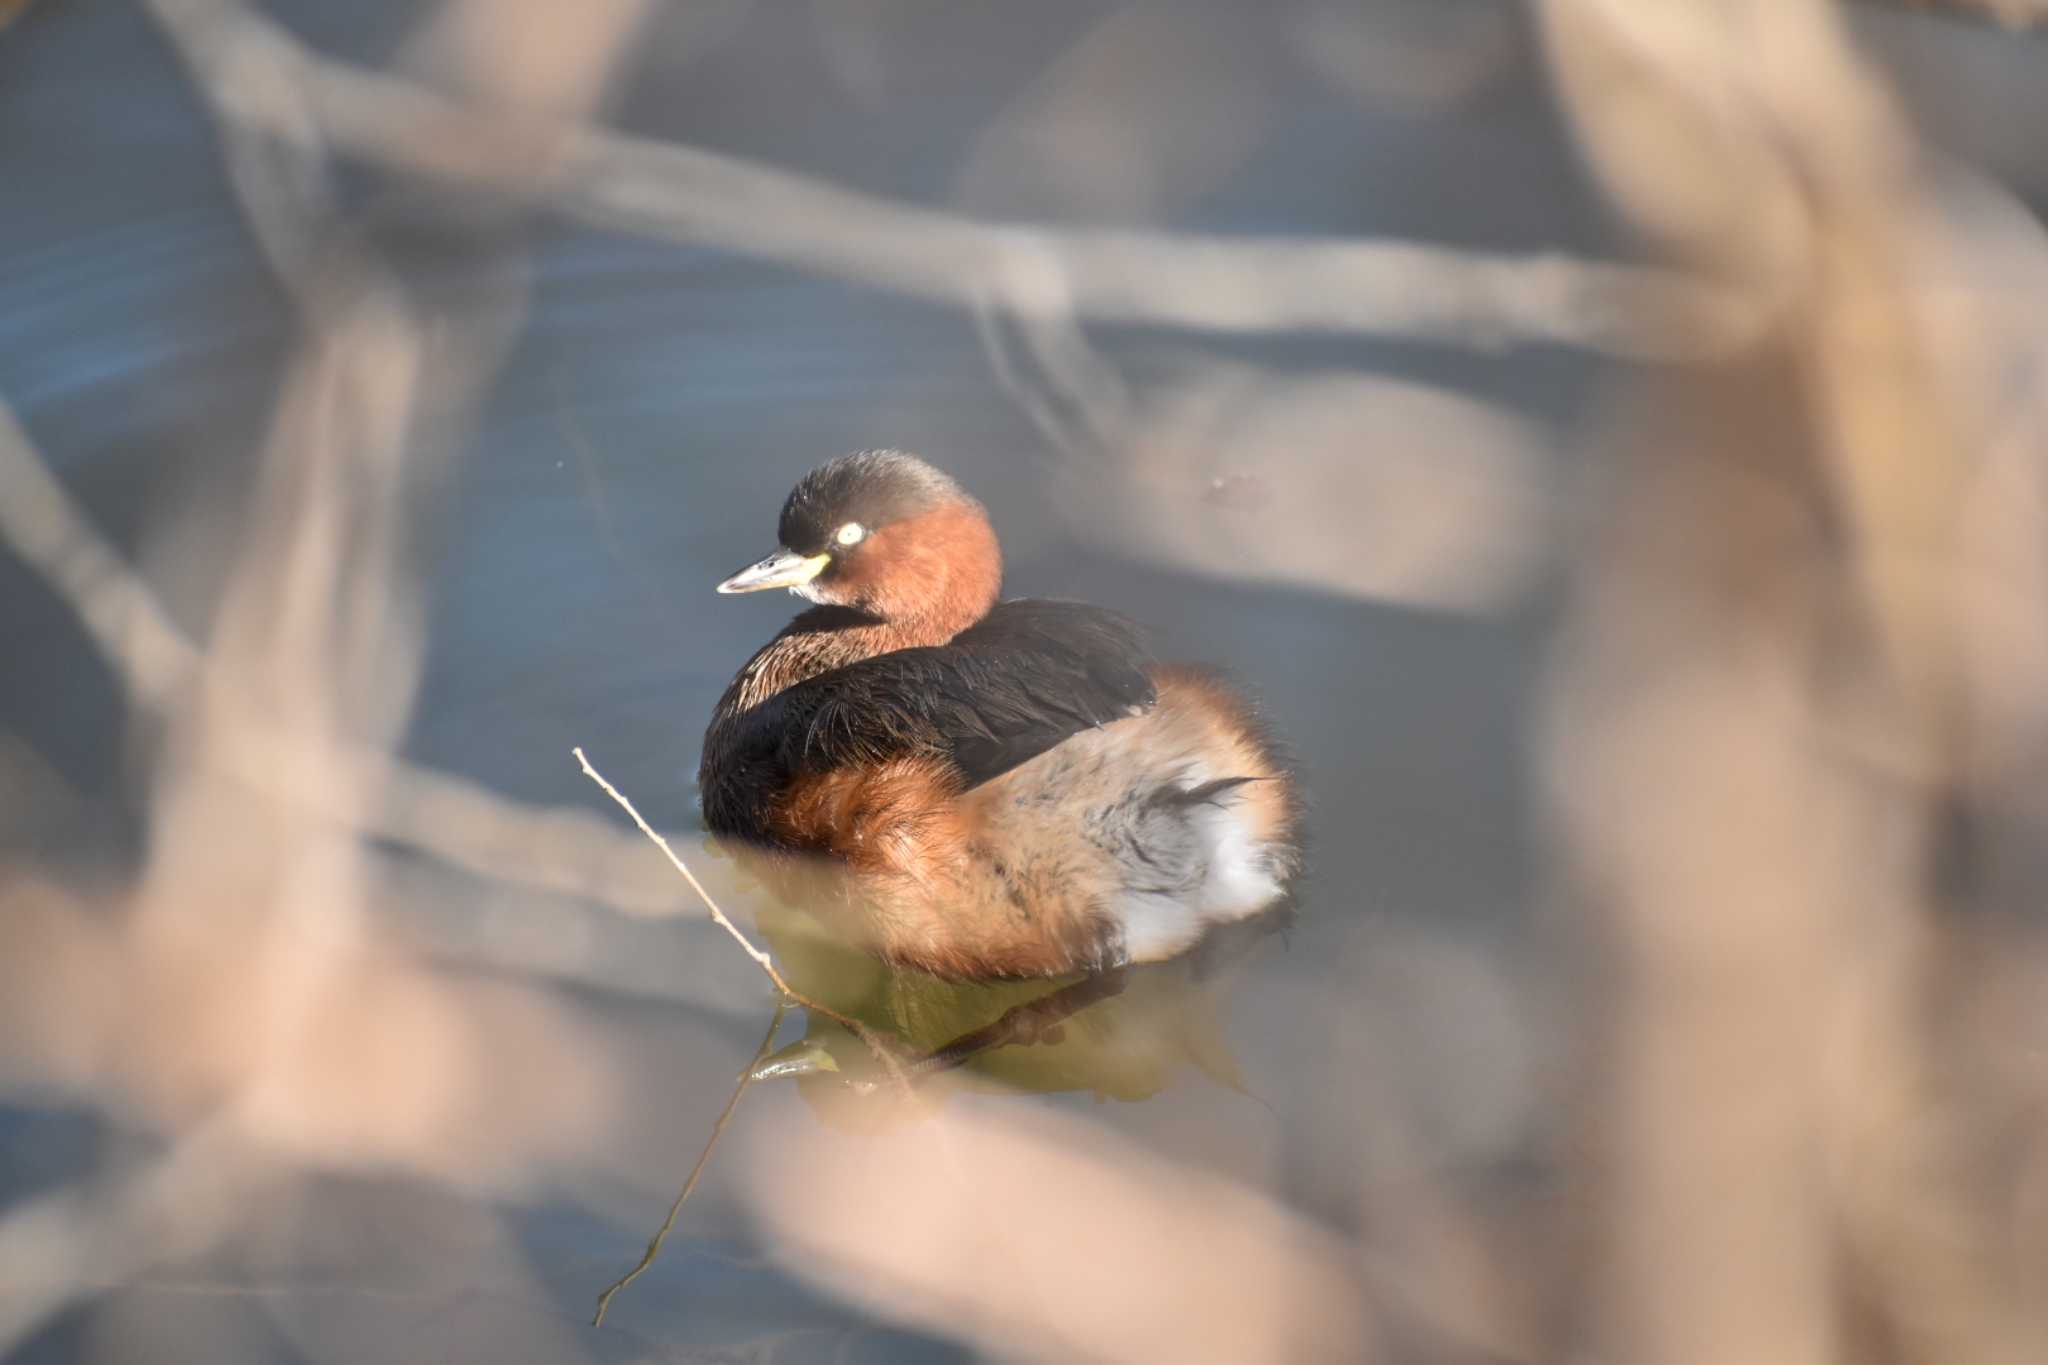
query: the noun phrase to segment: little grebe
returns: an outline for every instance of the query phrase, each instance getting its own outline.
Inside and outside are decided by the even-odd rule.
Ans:
[[[1001,553],[983,507],[948,476],[906,453],[869,450],[825,463],[798,482],[780,514],[781,550],[719,584],[722,594],[785,587],[813,602],[743,667],[719,701],[705,738],[700,777],[705,822],[713,831],[780,852],[826,854],[842,866],[864,945],[885,959],[951,977],[1048,976],[1174,957],[1215,927],[1280,905],[1300,864],[1296,783],[1242,697],[1204,670],[1153,663],[1128,619],[1084,604],[1030,599],[999,602]]]

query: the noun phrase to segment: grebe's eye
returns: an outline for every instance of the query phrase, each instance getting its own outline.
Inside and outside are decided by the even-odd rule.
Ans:
[[[849,522],[839,528],[834,538],[839,545],[849,547],[859,543],[867,533],[864,527],[856,522]]]

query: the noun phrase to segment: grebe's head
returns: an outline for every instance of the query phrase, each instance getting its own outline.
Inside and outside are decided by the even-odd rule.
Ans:
[[[950,477],[908,453],[873,449],[831,460],[799,480],[782,509],[778,531],[781,546],[775,553],[717,585],[720,593],[744,593],[782,586],[813,601],[849,607],[884,621],[932,626],[949,634],[982,617],[995,602],[1001,581],[1001,554],[983,507]]]

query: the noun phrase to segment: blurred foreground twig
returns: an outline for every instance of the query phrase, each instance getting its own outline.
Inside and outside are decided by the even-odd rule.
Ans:
[[[1967,629],[2014,599],[2038,620],[2044,585],[2007,533],[2039,544],[2041,426],[1997,430],[1999,381],[2041,354],[2037,312],[2022,333],[2001,303],[2043,254],[2037,225],[2016,254],[1954,180],[1934,177],[1903,108],[1851,39],[1842,7],[1817,0],[1714,0],[1685,5],[1553,0],[1544,8],[1562,96],[1589,159],[1618,208],[1673,258],[1776,282],[1779,327],[1738,364],[1662,374],[1618,429],[1617,498],[1585,545],[1554,681],[1556,784],[1567,866],[1590,911],[1588,1193],[1595,1191],[1586,1298],[1593,1355],[1630,1360],[2013,1360],[2039,1357],[2002,1231],[1979,1185],[1993,1137],[1959,1099],[1957,1056],[1929,1028],[1945,910],[1968,899],[1983,856],[1952,841],[1946,824],[1965,811],[1982,830],[2012,818],[1971,792],[1971,748],[2018,737],[1987,703],[2021,671],[2038,703],[2040,674],[2019,633],[1973,648]],[[1997,502],[2031,499],[2031,518],[1988,517],[1985,476],[2002,441],[2020,442],[2027,474]]]
[[[380,749],[319,741],[310,735],[272,731],[259,752],[307,754],[306,763],[262,763],[235,774],[242,781],[362,833],[426,852],[472,875],[556,895],[589,899],[633,915],[672,915],[683,903],[666,883],[619,870],[633,866],[626,839],[578,810],[530,807],[460,778],[414,765]],[[196,680],[203,660],[148,584],[94,526],[36,448],[4,399],[0,403],[0,538],[72,609],[132,704],[155,711],[172,705],[179,690]],[[383,789],[384,801],[361,806],[337,801],[330,777],[351,774],[350,787],[369,780]],[[272,725],[270,718],[249,717],[249,725]],[[320,781],[295,780],[307,772],[321,774]]]
[[[306,152],[337,148],[387,167],[493,189],[519,200],[535,195],[565,217],[666,240],[711,246],[958,306],[998,306],[1028,320],[1077,318],[1233,332],[1303,331],[1379,335],[1471,346],[1550,342],[1640,359],[1689,360],[1719,355],[1753,335],[1761,319],[1758,299],[1678,273],[1544,255],[1516,259],[1401,241],[1291,241],[1136,232],[1058,230],[996,223],[905,205],[703,150],[465,104],[411,82],[320,58],[271,20],[235,7],[221,50],[239,72],[268,72],[305,93],[314,127],[264,101],[241,102],[232,116]]]

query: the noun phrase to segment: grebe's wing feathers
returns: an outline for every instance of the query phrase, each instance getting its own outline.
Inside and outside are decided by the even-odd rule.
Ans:
[[[952,755],[971,786],[997,777],[1079,732],[1150,708],[1157,699],[1150,671],[1153,661],[1136,623],[1118,613],[1086,604],[1046,599],[1020,599],[1002,604],[944,648],[987,665],[983,677],[974,678],[968,698],[983,725],[955,736]]]
[[[894,651],[831,671],[788,689],[778,697],[784,771],[822,771],[920,753],[949,759],[969,788],[1003,774],[1083,730],[1142,711],[1155,702],[1150,656],[1134,623],[1117,613],[1080,603],[1029,599],[1001,603],[980,622],[945,645]]]

